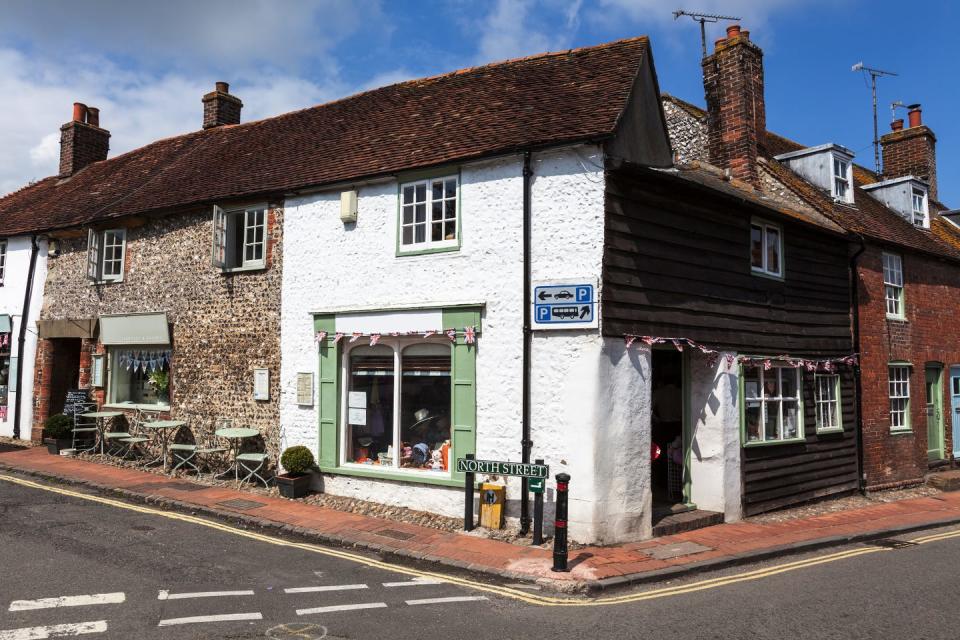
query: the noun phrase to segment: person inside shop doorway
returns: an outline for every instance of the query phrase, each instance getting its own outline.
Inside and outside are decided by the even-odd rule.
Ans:
[[[652,355],[652,425],[651,482],[655,511],[673,511],[677,504],[683,504],[683,427],[682,354],[672,350],[655,350]]]

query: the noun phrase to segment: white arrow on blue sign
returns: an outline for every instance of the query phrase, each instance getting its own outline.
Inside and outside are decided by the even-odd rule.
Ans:
[[[594,328],[598,327],[596,290],[596,282],[574,280],[567,283],[547,283],[535,285],[532,293],[533,315],[532,328],[537,329],[561,329]]]

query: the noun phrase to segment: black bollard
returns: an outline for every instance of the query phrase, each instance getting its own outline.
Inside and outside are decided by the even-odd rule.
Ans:
[[[554,541],[553,564],[552,571],[557,572],[567,572],[568,548],[567,538],[568,534],[567,528],[568,508],[568,490],[570,475],[565,473],[556,474],[557,491],[555,525]]]
[[[540,546],[543,542],[543,490],[534,494],[534,511],[533,534],[533,539],[532,544]],[[542,459],[537,459],[534,464],[542,465],[546,462]],[[545,479],[542,481],[545,483]]]
[[[465,496],[464,519],[464,531],[472,531],[474,528],[474,512],[473,508],[474,496],[474,473],[468,471],[465,475]],[[470,461],[474,460],[474,454],[465,454],[466,460]]]

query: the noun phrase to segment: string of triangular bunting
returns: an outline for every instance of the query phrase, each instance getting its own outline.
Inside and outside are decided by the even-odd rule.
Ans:
[[[171,354],[170,350],[154,351],[128,350],[119,352],[119,365],[127,370],[140,371],[145,373],[148,371],[166,370],[169,366],[171,358]]]
[[[824,371],[831,374],[838,366],[855,367],[860,359],[857,353],[841,357],[825,359],[809,359],[786,355],[768,356],[763,357],[728,354],[723,355],[727,371],[731,369],[738,364],[761,366],[766,370],[772,369],[775,363],[782,363],[795,368],[803,368],[811,372]],[[630,334],[626,334],[624,338],[627,349],[631,348],[638,340],[646,345],[651,346],[658,344],[672,344],[678,351],[682,352],[686,346],[698,350],[707,356],[709,366],[716,366],[722,354],[718,350],[707,347],[688,338],[676,337],[643,336]]]
[[[459,329],[455,328],[440,330],[406,331],[400,332],[373,332],[369,333],[359,332],[346,333],[336,332],[331,335],[325,331],[315,332],[315,342],[319,343],[331,337],[334,344],[338,344],[341,340],[346,339],[348,343],[353,343],[362,338],[367,338],[371,346],[375,345],[384,337],[400,337],[419,336],[425,339],[435,336],[444,335],[454,343],[458,336],[463,336],[465,345],[476,344],[476,326]]]

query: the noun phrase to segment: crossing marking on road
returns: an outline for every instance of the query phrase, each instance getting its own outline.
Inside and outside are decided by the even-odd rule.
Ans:
[[[124,603],[126,593],[120,592],[115,593],[96,594],[73,596],[66,596],[36,599],[32,600],[16,600],[10,603],[8,611],[22,611],[64,607],[70,607],[94,605]]]
[[[419,605],[438,604],[460,602],[482,601],[486,601],[489,599],[485,596],[455,596],[451,597],[443,597],[424,599],[409,600],[405,601],[407,605],[414,606]]]
[[[305,593],[327,592],[353,590],[366,589],[369,587],[365,584],[349,584],[345,585],[332,585],[290,588],[284,589],[284,593],[290,594]]]
[[[246,621],[262,620],[264,616],[259,612],[252,612],[248,613],[224,614],[185,617],[159,620],[158,627],[211,622]]]
[[[100,621],[43,626],[6,630],[0,630],[0,640],[44,640],[50,638],[81,635],[106,632],[108,628],[107,620]]]
[[[296,615],[306,615],[344,611],[348,611],[379,608],[385,608],[389,605],[383,602],[376,602],[374,603],[361,603],[340,605],[336,605],[296,610]]]
[[[415,578],[412,580],[407,581],[387,582],[382,583],[382,586],[389,588],[415,586],[423,586],[443,584],[442,580],[423,578]]]
[[[167,590],[158,590],[158,600],[170,600],[215,597],[240,596],[255,595],[254,590],[222,591],[194,592],[182,593],[171,593]]]
[[[51,486],[7,475],[0,474],[1,480],[27,487],[94,502],[140,513],[153,515],[206,527],[241,537],[289,548],[294,548],[412,577],[436,580],[445,583],[513,599],[533,605],[556,607],[581,607],[623,604],[680,595],[769,577],[858,556],[891,550],[879,547],[863,547],[786,563],[733,575],[703,580],[673,587],[666,587],[638,593],[588,599],[577,599],[528,593],[516,589],[474,581],[450,575],[414,569],[331,548],[325,548],[310,544],[289,541],[241,529],[198,517],[127,503],[113,499]],[[948,534],[941,534],[930,538],[939,538]]]

